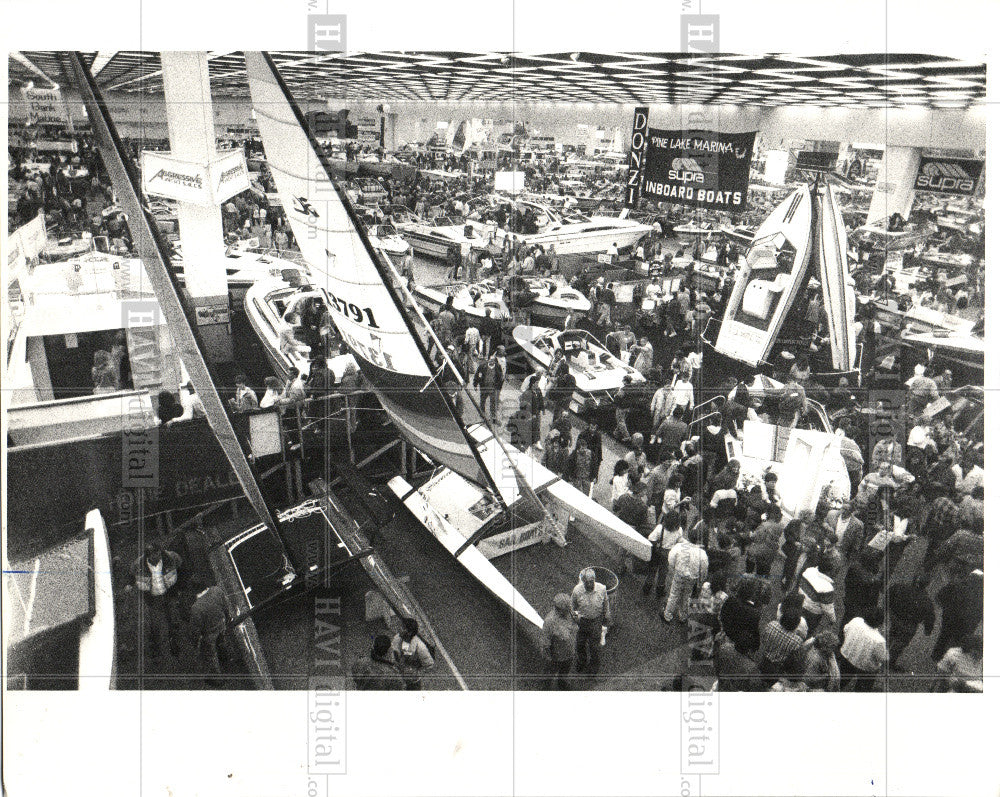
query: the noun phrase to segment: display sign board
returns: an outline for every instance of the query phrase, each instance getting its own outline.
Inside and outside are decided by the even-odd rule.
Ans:
[[[495,174],[495,190],[499,192],[504,192],[514,194],[518,193],[524,190],[525,182],[525,174],[521,171],[497,171]]]
[[[718,210],[742,211],[746,207],[748,182],[756,131],[732,134],[709,131],[663,130],[649,128],[642,188],[643,197]]]
[[[34,219],[17,229],[8,236],[8,268],[11,274],[14,269],[24,266],[27,261],[35,259],[45,247],[47,242],[47,235],[43,216],[40,212]]]
[[[914,190],[953,195],[968,196],[974,195],[984,168],[984,161],[968,159],[934,157],[922,155],[920,161],[914,186]]]
[[[181,159],[167,153],[145,151],[141,153],[142,185],[144,192],[148,194],[204,206],[217,205],[250,188],[249,171],[243,151],[238,149],[225,152],[204,164]]]
[[[192,163],[160,152],[141,152],[142,184],[143,191],[148,194],[196,204],[209,205],[211,196],[210,185],[207,164]]]
[[[249,172],[247,166],[245,156],[242,150],[237,149],[223,154],[211,161],[209,165],[209,176],[215,204],[221,204],[236,195],[250,188]]]
[[[66,108],[59,88],[47,88],[49,89],[23,87],[21,90],[27,109],[28,120],[30,124],[48,124],[65,125],[67,121]]]
[[[636,107],[634,112],[633,127],[628,160],[628,169],[625,196],[625,206],[629,208],[635,208],[641,196],[641,170],[643,159],[647,144],[649,113],[649,107]]]

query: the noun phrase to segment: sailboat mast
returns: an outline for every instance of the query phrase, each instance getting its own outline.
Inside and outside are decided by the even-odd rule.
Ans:
[[[72,73],[86,108],[90,124],[120,205],[124,209],[133,239],[184,365],[203,405],[211,428],[227,457],[248,499],[262,522],[281,540],[277,515],[263,495],[259,480],[248,458],[244,443],[236,432],[226,406],[216,388],[217,376],[203,354],[204,350],[193,314],[182,298],[177,279],[168,266],[169,250],[141,198],[139,177],[125,150],[101,92],[79,52],[68,53]]]

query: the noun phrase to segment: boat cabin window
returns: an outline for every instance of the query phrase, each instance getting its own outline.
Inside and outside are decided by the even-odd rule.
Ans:
[[[97,331],[43,336],[41,341],[48,367],[48,373],[52,388],[52,398],[56,400],[74,398],[99,392],[106,393],[132,389],[133,385],[127,340],[124,330],[101,330]]]

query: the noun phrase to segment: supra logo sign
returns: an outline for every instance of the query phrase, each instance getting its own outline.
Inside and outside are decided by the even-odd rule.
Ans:
[[[981,172],[981,163],[967,166],[955,161],[928,160],[921,163],[914,188],[920,190],[959,194],[973,194]]]
[[[671,163],[671,168],[667,174],[668,179],[684,183],[689,182],[704,183],[705,179],[703,171],[697,160],[689,157],[683,158],[674,158]]]

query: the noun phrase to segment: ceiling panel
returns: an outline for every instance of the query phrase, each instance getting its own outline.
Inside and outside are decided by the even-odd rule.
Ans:
[[[298,99],[396,100],[536,100],[550,102],[609,102],[631,104],[702,102],[752,102],[770,105],[826,105],[838,103],[868,107],[911,105],[967,107],[985,102],[986,68],[982,63],[925,54],[750,55],[687,53],[568,53],[352,52],[341,54],[278,51],[271,54]],[[163,91],[159,53],[138,51],[87,52],[87,61],[96,65],[98,82],[105,90],[158,94]],[[59,53],[27,51],[10,56],[10,82],[13,87],[39,81],[42,72],[61,85],[68,81]],[[209,63],[213,93],[220,98],[249,96],[242,55],[237,52],[212,52]]]

